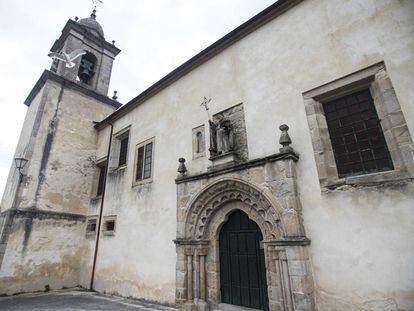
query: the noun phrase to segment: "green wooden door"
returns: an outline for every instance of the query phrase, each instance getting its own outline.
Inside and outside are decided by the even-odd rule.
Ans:
[[[256,223],[250,220],[246,214],[240,210],[230,215],[227,223],[222,227],[219,238],[220,262],[221,302],[258,309],[268,310],[268,301],[264,252],[260,246],[260,242],[263,238],[260,230]]]

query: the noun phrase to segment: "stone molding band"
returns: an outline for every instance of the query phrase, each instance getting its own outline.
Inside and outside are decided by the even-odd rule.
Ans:
[[[41,220],[46,219],[57,219],[77,221],[85,221],[86,217],[85,215],[69,213],[61,212],[57,212],[44,210],[34,209],[10,209],[0,213],[0,217],[8,215],[18,218],[36,218]]]
[[[219,169],[199,174],[189,175],[177,178],[174,183],[178,184],[185,183],[190,181],[209,178],[230,173],[255,167],[262,166],[268,162],[272,162],[284,160],[292,160],[296,162],[299,160],[299,155],[293,151],[286,153],[279,153],[275,154],[265,157],[248,161],[240,164],[229,167],[223,167]]]

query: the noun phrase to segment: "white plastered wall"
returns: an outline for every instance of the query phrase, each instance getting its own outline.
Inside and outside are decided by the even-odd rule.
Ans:
[[[190,173],[205,170],[209,164],[206,158],[192,160],[191,129],[207,122],[207,116],[200,106],[203,96],[212,97],[211,110],[214,114],[243,101],[244,105],[250,160],[278,152],[279,124],[289,124],[294,149],[299,153],[298,180],[306,232],[312,242],[310,249],[312,258],[317,304],[320,310],[358,310],[362,308],[391,306],[406,310],[414,308],[413,244],[414,185],[379,190],[375,188],[354,189],[326,194],[321,193],[305,111],[302,93],[323,84],[381,61],[385,62],[410,131],[414,134],[414,35],[414,3],[410,1],[375,0],[308,0],[298,5],[219,54],[115,122],[114,133],[131,124],[127,168],[114,174],[109,178],[104,215],[117,215],[117,231],[114,237],[102,237],[98,259],[96,286],[97,290],[164,302],[173,303],[175,278],[175,248],[172,241],[175,237],[176,217],[176,188],[174,183],[179,157],[184,157]],[[148,185],[132,187],[135,144],[155,136],[154,181]]]

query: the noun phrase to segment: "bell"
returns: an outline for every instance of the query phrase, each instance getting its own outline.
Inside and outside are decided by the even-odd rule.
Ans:
[[[87,83],[92,77],[91,71],[87,68],[86,67],[82,67],[80,71],[78,76],[82,82]]]
[[[79,69],[78,76],[81,81],[85,83],[88,83],[93,76],[94,72],[93,74],[94,63],[82,57],[81,62]]]

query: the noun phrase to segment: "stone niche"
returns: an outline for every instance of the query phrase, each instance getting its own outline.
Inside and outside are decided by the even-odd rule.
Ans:
[[[232,306],[221,303],[220,280],[219,242],[220,229],[234,211],[241,210],[259,226],[263,237],[269,310],[314,310],[314,298],[313,281],[308,252],[309,241],[306,237],[302,221],[301,204],[298,196],[295,171],[298,157],[292,149],[281,148],[281,152],[264,158],[247,161],[228,167],[195,175],[184,174],[176,179],[177,189],[177,228],[175,244],[177,253],[176,274],[176,304],[179,309],[202,310],[208,309],[222,310]],[[242,154],[247,157],[247,152]]]
[[[226,120],[230,124],[232,133],[232,149],[231,151],[219,154],[215,154],[211,149],[211,137],[210,140],[210,159],[213,165],[209,169],[214,169],[217,167],[221,167],[224,165],[229,164],[231,165],[247,161],[248,159],[248,154],[247,137],[244,114],[243,103],[240,103],[225,110],[220,112],[213,115],[212,120],[213,123],[218,124],[220,120]],[[212,131],[210,126],[210,136]]]

